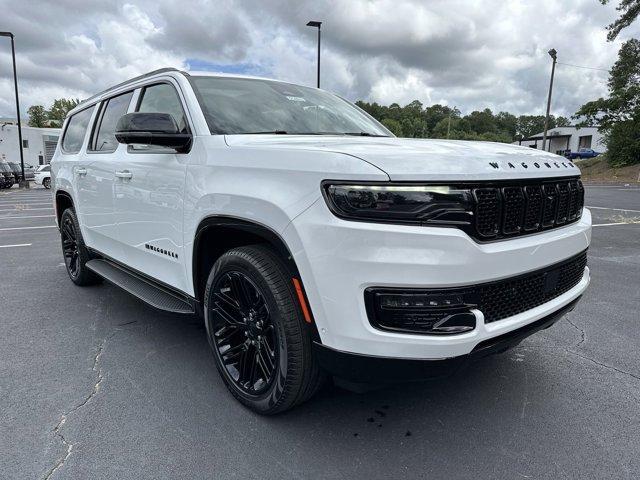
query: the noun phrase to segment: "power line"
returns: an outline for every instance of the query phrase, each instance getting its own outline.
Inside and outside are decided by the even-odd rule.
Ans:
[[[567,66],[584,69],[600,71],[604,71],[608,72],[609,70],[607,69],[592,67],[577,65],[559,62],[557,62],[557,64]]]

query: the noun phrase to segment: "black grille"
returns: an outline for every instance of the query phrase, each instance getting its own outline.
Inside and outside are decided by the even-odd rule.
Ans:
[[[468,312],[475,307],[483,313],[487,324],[516,315],[539,306],[556,298],[575,287],[582,279],[587,262],[587,252],[585,251],[569,259],[536,271],[503,280],[464,287],[458,287],[447,289],[429,289],[369,288],[365,290],[365,303],[370,323],[375,327],[384,330],[430,334],[435,323],[454,313]],[[392,309],[382,307],[377,299],[384,295],[400,296],[418,296],[422,298],[434,300],[433,307],[399,306]],[[446,303],[443,298],[451,301]]]
[[[534,308],[555,298],[565,293],[578,284],[582,277],[587,263],[587,254],[583,253],[569,260],[532,273],[515,278],[478,286],[477,292],[478,300],[478,308],[485,315],[485,324],[515,315]]]
[[[525,234],[558,227],[579,220],[584,204],[584,189],[579,178],[570,180],[535,182],[517,185],[474,188],[473,192],[476,203],[474,232],[482,241]]]

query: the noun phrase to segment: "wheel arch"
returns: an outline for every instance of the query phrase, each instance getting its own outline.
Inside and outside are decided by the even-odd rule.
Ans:
[[[193,243],[192,266],[192,278],[195,298],[198,305],[202,308],[204,304],[203,296],[209,271],[217,259],[227,251],[233,248],[259,243],[267,244],[273,248],[284,261],[292,278],[292,288],[294,277],[302,284],[300,273],[292,254],[284,239],[272,228],[254,221],[228,216],[219,216],[215,215],[204,218],[197,227]],[[309,325],[313,328],[314,338],[320,340],[314,321]],[[302,293],[306,309],[310,306],[302,285]],[[303,308],[298,300],[299,307]]]
[[[54,204],[55,208],[55,213],[57,225],[60,226],[60,222],[62,214],[66,208],[74,207],[74,203],[72,197],[69,193],[64,190],[57,190],[55,194],[55,200]]]

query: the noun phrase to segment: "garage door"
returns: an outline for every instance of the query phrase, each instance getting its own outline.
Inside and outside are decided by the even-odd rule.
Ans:
[[[51,160],[55,152],[55,150],[57,145],[57,141],[49,141],[45,140],[44,142],[45,154],[45,162],[49,164]]]

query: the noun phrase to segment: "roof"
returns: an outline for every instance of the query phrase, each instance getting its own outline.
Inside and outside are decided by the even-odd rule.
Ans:
[[[229,78],[241,78],[248,79],[263,80],[296,85],[295,83],[264,77],[241,74],[233,73],[214,72],[206,71],[186,71],[171,67],[168,67],[155,70],[139,76],[130,79],[108,88],[82,101],[68,113],[75,113],[89,105],[88,104],[97,102],[104,95],[116,90],[144,79],[149,78],[166,73],[175,73],[184,75],[185,77],[196,76],[224,77]]]
[[[556,127],[549,129],[547,134],[547,138],[563,138],[570,137],[575,134],[582,130],[589,130],[598,129],[600,126],[577,126],[573,125],[569,126]],[[544,136],[544,132],[541,132],[526,138],[523,138],[522,141],[535,140],[541,140]]]

